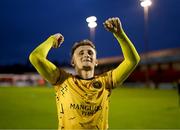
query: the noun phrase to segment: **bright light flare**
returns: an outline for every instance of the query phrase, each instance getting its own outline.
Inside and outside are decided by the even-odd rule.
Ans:
[[[86,18],[86,22],[91,23],[89,22],[94,22],[98,19],[94,16],[89,16],[91,17]]]
[[[88,23],[88,27],[91,28],[95,28],[97,25],[96,20],[98,19],[94,16],[89,16],[91,17],[86,18],[86,22]]]
[[[146,7],[151,6],[152,3],[151,0],[141,0],[141,3],[140,3],[142,7]]]
[[[95,22],[89,22],[88,25],[89,28],[95,28],[97,25],[97,23]]]

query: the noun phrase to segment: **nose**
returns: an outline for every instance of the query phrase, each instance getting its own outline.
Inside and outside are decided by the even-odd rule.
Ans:
[[[84,53],[84,57],[88,57],[86,58],[90,57],[89,53],[87,52],[86,52]]]

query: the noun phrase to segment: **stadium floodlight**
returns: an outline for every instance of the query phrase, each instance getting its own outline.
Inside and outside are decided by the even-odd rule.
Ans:
[[[140,5],[143,7],[146,7],[151,6],[152,3],[151,0],[139,0],[141,1]]]
[[[150,7],[152,3],[151,0],[139,0],[141,1],[140,5],[144,8],[144,41],[145,49],[144,47],[145,51],[145,55],[146,63],[148,64],[149,57],[148,52],[149,48],[148,33],[148,13],[149,7]],[[150,87],[149,86],[150,84],[149,83],[149,73],[147,68],[145,71],[146,86]]]
[[[87,18],[86,17],[86,22],[90,23],[91,22],[96,22],[97,18],[95,16],[91,16]]]
[[[86,18],[86,22],[88,23],[88,27],[91,28],[95,28],[97,25],[96,20],[98,19],[94,16],[89,16],[91,17]]]
[[[95,22],[89,22],[88,25],[89,28],[95,28],[97,25],[97,23]]]
[[[95,39],[95,30],[97,26],[97,21],[96,23],[97,18],[95,16],[91,16],[86,18],[86,22],[88,23],[88,26],[90,30],[90,38],[94,43]]]

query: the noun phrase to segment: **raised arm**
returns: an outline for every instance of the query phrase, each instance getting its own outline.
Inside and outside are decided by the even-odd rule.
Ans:
[[[135,68],[139,62],[140,60],[140,58],[134,46],[125,33],[122,28],[121,22],[120,22],[119,18],[115,17],[117,18],[110,18],[104,22],[104,25],[107,30],[113,33],[113,34],[118,41],[119,44],[122,50],[122,51],[124,58],[123,62],[116,68],[113,70],[112,75],[113,81],[117,84],[121,84],[130,74]]]
[[[45,79],[52,84],[55,84],[57,81],[60,75],[59,69],[52,63],[47,59],[47,56],[49,51],[52,47],[57,48],[59,47],[64,40],[64,38],[60,33],[53,35],[49,37],[46,41],[41,44],[36,48],[33,50],[29,57],[29,59],[31,63],[36,69],[41,76]]]

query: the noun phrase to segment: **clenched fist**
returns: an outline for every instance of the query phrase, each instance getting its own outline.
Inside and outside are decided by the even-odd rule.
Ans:
[[[53,35],[53,36],[57,41],[58,42],[54,42],[52,47],[55,48],[61,47],[59,46],[63,43],[64,39],[63,35],[59,33],[56,34]]]
[[[121,33],[122,29],[122,26],[119,18],[117,17],[112,17],[114,18],[110,18],[103,23],[104,26],[106,30],[107,30],[115,34],[117,34]]]

